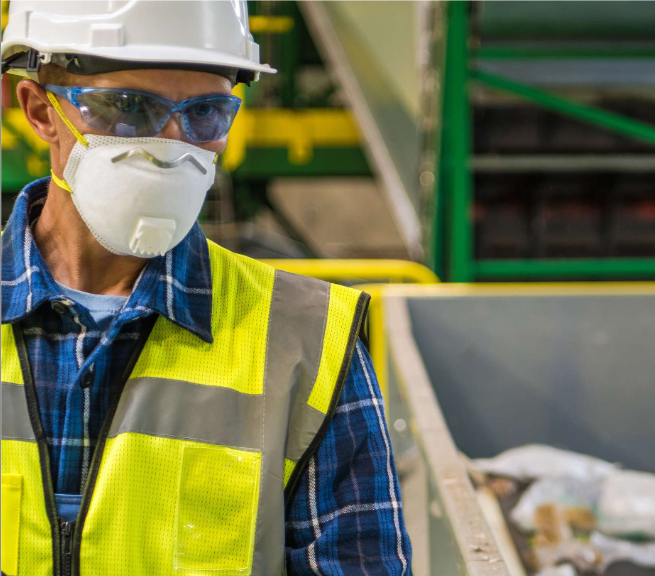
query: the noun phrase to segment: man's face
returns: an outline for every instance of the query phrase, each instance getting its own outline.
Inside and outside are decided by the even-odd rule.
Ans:
[[[174,101],[180,101],[199,96],[213,94],[231,94],[232,88],[230,81],[223,77],[213,74],[202,72],[179,70],[131,70],[86,76],[69,74],[67,83],[74,86],[87,87],[135,89],[159,95]],[[156,137],[178,140],[191,143],[206,150],[222,154],[227,144],[227,135],[220,140],[203,143],[190,142],[180,124],[179,114],[175,113]],[[76,141],[74,136],[61,119],[55,115],[55,119],[59,141],[59,160],[61,167],[65,165]],[[62,99],[58,99],[67,117],[81,134],[107,134],[89,127],[82,120],[80,111],[72,104]]]

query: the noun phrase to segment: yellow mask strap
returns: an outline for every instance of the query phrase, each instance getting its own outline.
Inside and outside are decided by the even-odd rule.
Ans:
[[[217,153],[214,158],[213,161],[214,164],[216,164],[218,160],[219,156],[219,154]]]
[[[58,178],[51,169],[51,175],[54,182],[61,188],[68,191],[68,192],[72,194],[73,193],[71,188],[67,182],[63,179]]]
[[[59,103],[56,99],[55,95],[50,92],[51,91],[46,91],[47,97],[62,120],[71,131],[79,143],[86,147],[90,146],[87,139],[76,129],[70,121],[65,115]]]

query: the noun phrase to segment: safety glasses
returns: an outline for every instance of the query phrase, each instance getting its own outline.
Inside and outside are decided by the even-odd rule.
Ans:
[[[44,88],[70,102],[80,110],[83,122],[89,127],[121,137],[153,137],[161,131],[174,113],[180,113],[182,126],[187,136],[192,142],[199,143],[219,140],[227,135],[242,101],[236,96],[220,94],[199,96],[179,102],[172,101],[161,96],[138,90],[107,88],[79,87],[64,87],[47,84]]]

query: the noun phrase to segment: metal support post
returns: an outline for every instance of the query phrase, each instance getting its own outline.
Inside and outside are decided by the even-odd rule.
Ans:
[[[471,148],[471,128],[468,89],[468,25],[470,2],[452,1],[448,5],[444,99],[442,154],[443,185],[441,189],[445,200],[446,218],[451,222],[446,235],[442,236],[447,241],[448,265],[448,281],[467,282],[473,280],[473,271],[472,180],[468,165],[468,160]]]

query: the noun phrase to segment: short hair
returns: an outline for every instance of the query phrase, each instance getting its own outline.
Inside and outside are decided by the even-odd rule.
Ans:
[[[59,86],[67,86],[70,81],[70,74],[61,66],[54,64],[49,64],[41,67],[38,73],[39,83],[43,85],[48,84]]]

